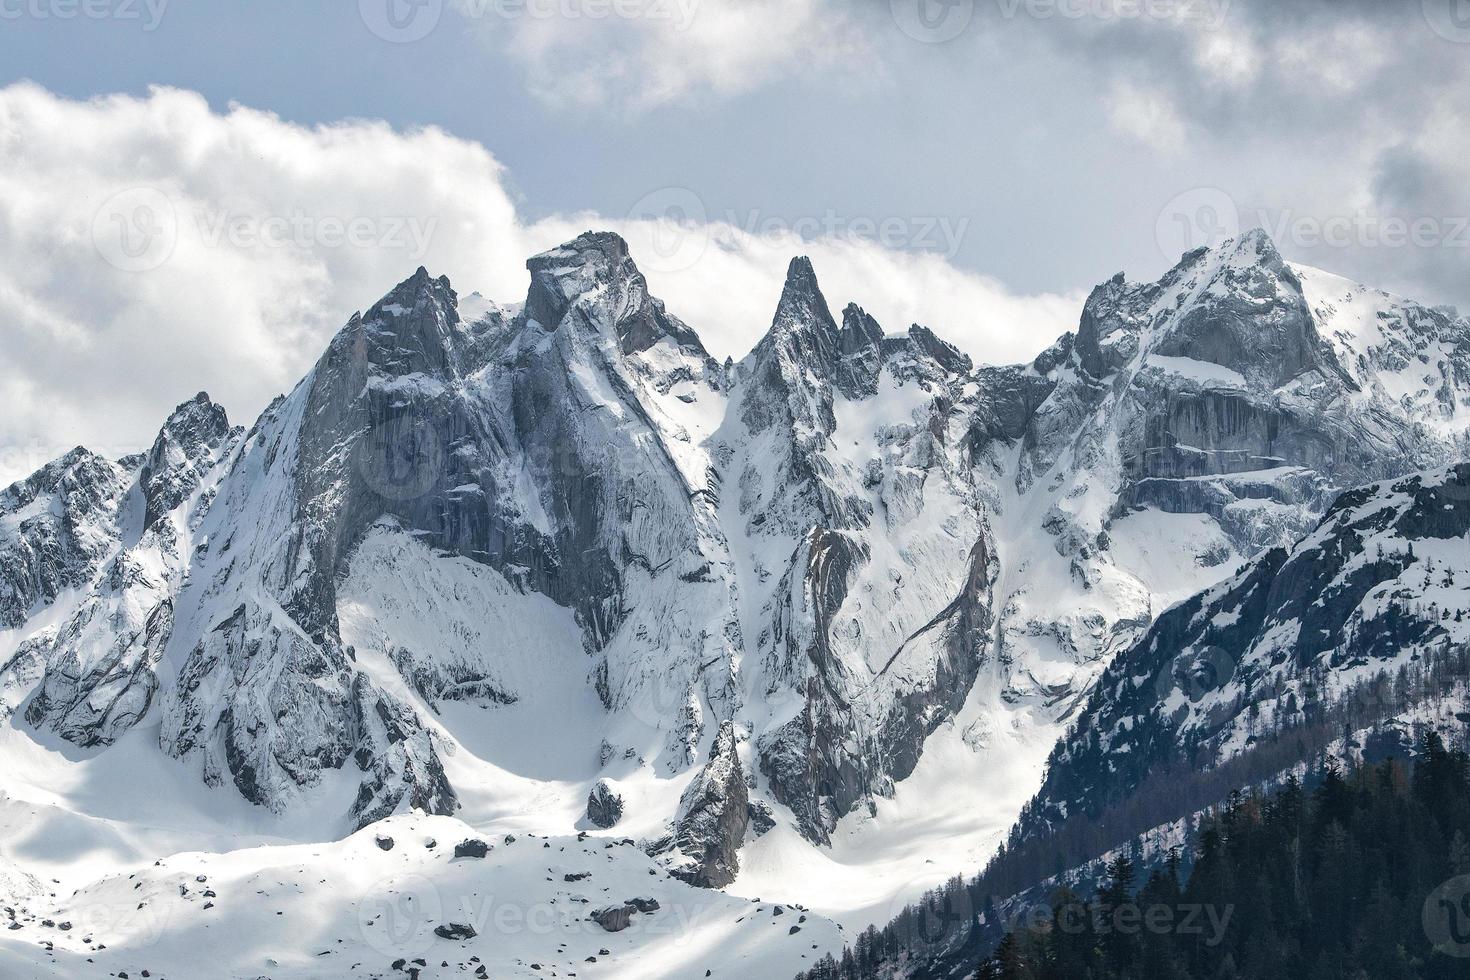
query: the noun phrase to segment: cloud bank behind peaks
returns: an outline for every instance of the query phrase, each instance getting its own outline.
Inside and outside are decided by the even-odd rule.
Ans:
[[[147,97],[115,96],[75,102],[25,82],[0,89],[0,401],[0,486],[79,444],[116,456],[145,449],[168,410],[202,388],[228,409],[234,421],[248,424],[270,399],[299,380],[334,331],[420,265],[449,276],[462,294],[475,290],[504,303],[524,298],[526,257],[593,227],[624,233],[652,286],[721,355],[741,356],[768,326],[788,258],[797,251],[811,255],[832,302],[860,301],[892,331],[916,319],[933,325],[981,360],[1006,361],[1029,357],[1075,321],[1078,297],[1018,297],[993,280],[957,269],[942,255],[883,245],[883,238],[845,233],[860,228],[748,230],[656,211],[621,215],[576,214],[523,223],[505,187],[502,167],[487,148],[431,127],[403,133],[373,120],[304,127],[243,105],[216,112],[197,93],[157,87]]]

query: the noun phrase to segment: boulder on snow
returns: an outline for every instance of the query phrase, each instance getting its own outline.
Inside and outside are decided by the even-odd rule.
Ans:
[[[488,854],[489,846],[481,839],[468,839],[456,844],[454,852],[454,858],[468,857],[475,858],[483,858]]]
[[[627,928],[630,924],[632,916],[637,910],[631,903],[625,903],[619,906],[612,906],[596,909],[591,914],[591,919],[608,932],[617,932]]]
[[[436,935],[443,939],[459,941],[475,938],[478,934],[474,927],[468,924],[452,923],[446,923],[436,927],[434,931]]]
[[[755,838],[759,838],[775,827],[775,818],[771,807],[763,801],[757,800],[751,800],[748,804],[749,826]]]

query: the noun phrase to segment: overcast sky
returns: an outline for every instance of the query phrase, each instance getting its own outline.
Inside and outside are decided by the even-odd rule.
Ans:
[[[833,305],[856,299],[893,331],[919,319],[988,362],[1027,358],[1074,324],[1085,291],[1117,271],[1152,279],[1187,248],[1260,223],[1289,257],[1433,303],[1470,304],[1470,17],[1464,0],[1251,2],[1240,0],[640,0],[0,0],[0,313],[0,482],[17,477],[78,442],[116,454],[143,448],[172,405],[206,388],[243,424],[308,368],[333,330],[421,264],[504,302],[522,298],[525,256],[593,226],[622,230],[655,290],[721,354],[741,355],[767,326],[789,255],[808,252]]]

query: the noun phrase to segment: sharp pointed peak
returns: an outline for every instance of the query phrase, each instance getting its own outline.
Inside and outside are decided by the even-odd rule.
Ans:
[[[155,446],[166,439],[171,432],[202,429],[212,432],[225,432],[229,430],[228,416],[223,406],[213,402],[207,392],[201,391],[190,398],[178,404],[166,418],[155,440]]]
[[[782,291],[770,327],[751,354],[759,358],[779,350],[788,351],[783,356],[807,363],[820,372],[836,362],[842,332],[833,317],[819,286],[810,260],[805,256],[797,256],[790,261]]]
[[[84,446],[78,445],[26,475],[7,485],[0,485],[0,509],[11,507],[30,502],[37,494],[53,492],[67,474],[74,472],[87,473],[107,472],[125,464],[111,460]]]
[[[207,392],[201,390],[191,397],[180,403],[176,406],[171,414],[175,415],[192,411],[202,408],[219,408],[218,404],[214,402]]]
[[[782,312],[805,314],[802,319],[812,316],[835,331],[836,325],[819,284],[811,260],[806,256],[796,256],[790,260],[777,313],[777,320],[782,319]]]
[[[844,353],[849,353],[860,348],[879,345],[884,337],[883,329],[876,319],[854,302],[849,302],[842,312],[841,345]]]
[[[810,281],[815,284],[816,277],[813,265],[809,257],[804,255],[799,255],[791,258],[788,264],[786,279],[788,284],[794,281]]]
[[[1084,304],[1084,308],[1103,302],[1128,290],[1136,288],[1136,284],[1130,284],[1124,271],[1119,271],[1109,278],[1093,287]],[[1205,254],[1203,250],[1197,250],[1193,253],[1186,253],[1176,265],[1176,269],[1191,261],[1191,255]]]
[[[421,264],[414,273],[396,285],[369,309],[369,313],[382,313],[389,312],[385,307],[396,306],[413,309],[421,299],[435,300],[452,308],[457,304],[457,297],[447,275],[434,276]]]
[[[830,321],[831,315],[824,298],[812,263],[809,257],[800,254],[789,261],[783,288],[782,300],[783,304],[789,299],[799,299],[808,298],[820,301],[820,308]]]
[[[450,281],[447,276],[441,275],[436,277],[424,266],[420,264],[412,274],[397,285],[393,291],[408,290],[423,290],[436,286],[450,287]]]
[[[1241,234],[1236,239],[1236,250],[1241,250],[1249,248],[1259,251],[1268,249],[1272,251],[1277,250],[1274,241],[1264,227],[1258,225]]]
[[[175,413],[185,410],[193,406],[207,406],[213,404],[212,400],[206,391],[201,390],[190,398],[176,406]]]
[[[362,367],[371,364],[390,373],[402,373],[408,370],[439,370],[448,363],[460,323],[457,296],[447,276],[434,277],[421,265],[412,275],[400,282],[363,312],[355,312],[333,338],[319,360],[317,370],[323,369],[324,365],[352,363]]]
[[[1261,226],[1257,226],[1212,245],[1201,245],[1182,253],[1174,267],[1161,278],[1161,282],[1198,269],[1219,269],[1263,264],[1284,266],[1285,262],[1270,234]],[[1121,272],[1093,292],[1105,291],[1113,287],[1124,287],[1129,285]]]
[[[1212,254],[1221,265],[1281,264],[1283,260],[1273,239],[1263,227],[1256,226],[1210,249],[1195,250],[1200,254]],[[1196,253],[1187,253],[1186,259]]]

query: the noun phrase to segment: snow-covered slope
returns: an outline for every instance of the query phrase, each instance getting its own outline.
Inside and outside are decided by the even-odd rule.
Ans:
[[[21,896],[8,901],[0,944],[0,975],[13,978],[149,976],[170,980],[213,978],[452,977],[744,978],[792,976],[844,942],[839,926],[799,907],[739,899],[676,881],[630,842],[568,836],[483,839],[454,818],[406,814],[386,819],[339,842],[258,848],[226,853],[183,852],[130,873],[109,875],[70,894]]]
[[[1257,746],[1311,742],[1301,734],[1325,726],[1331,738],[1401,720],[1456,725],[1464,710],[1465,659],[1470,653],[1470,463],[1460,463],[1349,491],[1340,496],[1318,526],[1290,548],[1272,548],[1226,580],[1166,610],[1137,644],[1112,662],[1095,688],[1076,724],[1051,755],[1045,783],[1022,822],[1023,834],[1038,833],[1072,815],[1099,815],[1152,779],[1213,768]]]
[[[1421,423],[1453,437],[1464,435],[1470,414],[1470,334],[1453,308],[1431,308],[1315,269],[1293,265],[1323,337],[1333,345],[1345,370],[1375,399]]]

